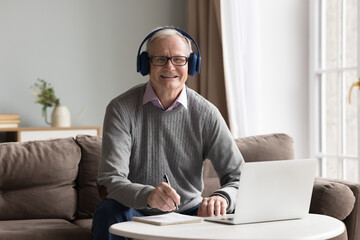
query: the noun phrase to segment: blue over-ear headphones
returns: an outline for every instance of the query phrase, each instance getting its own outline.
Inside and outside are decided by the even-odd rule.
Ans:
[[[137,58],[137,72],[139,72],[144,76],[148,74],[150,69],[149,58],[148,54],[145,50],[140,54],[141,49],[144,43],[156,33],[159,31],[166,29],[173,29],[177,31],[192,41],[195,46],[197,50],[198,55],[195,53],[191,53],[188,59],[188,73],[190,76],[194,76],[195,74],[200,72],[201,57],[199,48],[194,39],[187,33],[180,29],[173,27],[163,27],[152,32],[143,40],[139,48]]]

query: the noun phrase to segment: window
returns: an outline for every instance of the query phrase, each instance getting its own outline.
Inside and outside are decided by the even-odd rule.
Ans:
[[[357,80],[358,49],[358,41],[357,37],[358,25],[358,0],[310,0],[311,8],[311,15],[310,72],[310,87],[312,90],[311,106],[312,110],[312,128],[314,139],[312,143],[313,154],[319,161],[320,176],[358,181],[358,170],[357,159],[358,151],[357,100],[357,91],[353,91],[351,98],[353,103],[349,105],[348,100],[349,89],[352,83]]]

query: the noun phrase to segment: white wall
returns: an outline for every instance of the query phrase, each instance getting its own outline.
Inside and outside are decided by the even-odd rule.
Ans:
[[[0,113],[19,113],[21,118],[21,126],[46,126],[41,114],[41,105],[36,103],[30,87],[35,83],[37,78],[41,78],[51,83],[55,89],[55,94],[60,99],[62,104],[69,107],[73,120],[83,107],[86,108],[77,125],[93,125],[102,126],[105,107],[111,99],[136,84],[148,80],[136,72],[136,55],[140,44],[144,37],[156,26],[173,25],[183,28],[185,24],[185,1],[169,0],[69,0],[54,1],[42,0],[0,0]]]
[[[271,1],[259,0],[260,32],[259,46],[260,66],[259,77],[261,82],[259,92],[262,97],[260,114],[259,119],[259,133],[283,132],[288,134],[294,138],[295,150],[295,157],[300,158],[305,157],[309,157],[309,113],[308,108],[309,104],[308,83],[308,30],[309,26],[308,15],[308,1],[300,0],[275,0]]]

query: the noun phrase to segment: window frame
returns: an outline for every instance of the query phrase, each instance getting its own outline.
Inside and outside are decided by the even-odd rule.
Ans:
[[[319,160],[319,170],[318,175],[324,177],[328,176],[326,165],[330,158],[337,160],[342,169],[338,173],[342,179],[347,179],[347,159],[358,159],[357,155],[353,155],[345,154],[346,150],[346,103],[344,96],[348,95],[348,89],[346,89],[345,74],[349,71],[357,70],[357,66],[346,67],[345,58],[345,54],[341,54],[341,65],[336,68],[327,68],[324,63],[326,62],[326,11],[326,0],[309,0],[309,20],[310,25],[309,44],[309,90],[310,94],[309,105],[310,112],[309,116],[310,126],[310,139],[309,143],[310,155]],[[340,127],[342,129],[337,128],[338,133],[341,138],[337,143],[337,154],[329,154],[326,148],[326,136],[327,132],[326,127],[326,83],[326,76],[333,73],[340,75],[341,83],[341,96],[337,104],[340,110],[338,114],[337,118],[341,120]],[[345,52],[346,44],[345,28],[346,24],[346,0],[338,0],[338,10],[337,25],[341,24],[341,41],[337,41],[337,49],[343,53]]]

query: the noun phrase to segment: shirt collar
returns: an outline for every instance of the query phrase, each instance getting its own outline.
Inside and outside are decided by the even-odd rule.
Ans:
[[[151,102],[157,107],[163,110],[165,110],[150,83],[148,80],[143,98],[143,105],[144,105],[149,102]],[[180,104],[183,105],[187,110],[187,93],[186,89],[187,89],[186,85],[185,85],[177,99],[174,102],[166,111],[169,111],[174,109],[180,105]]]

